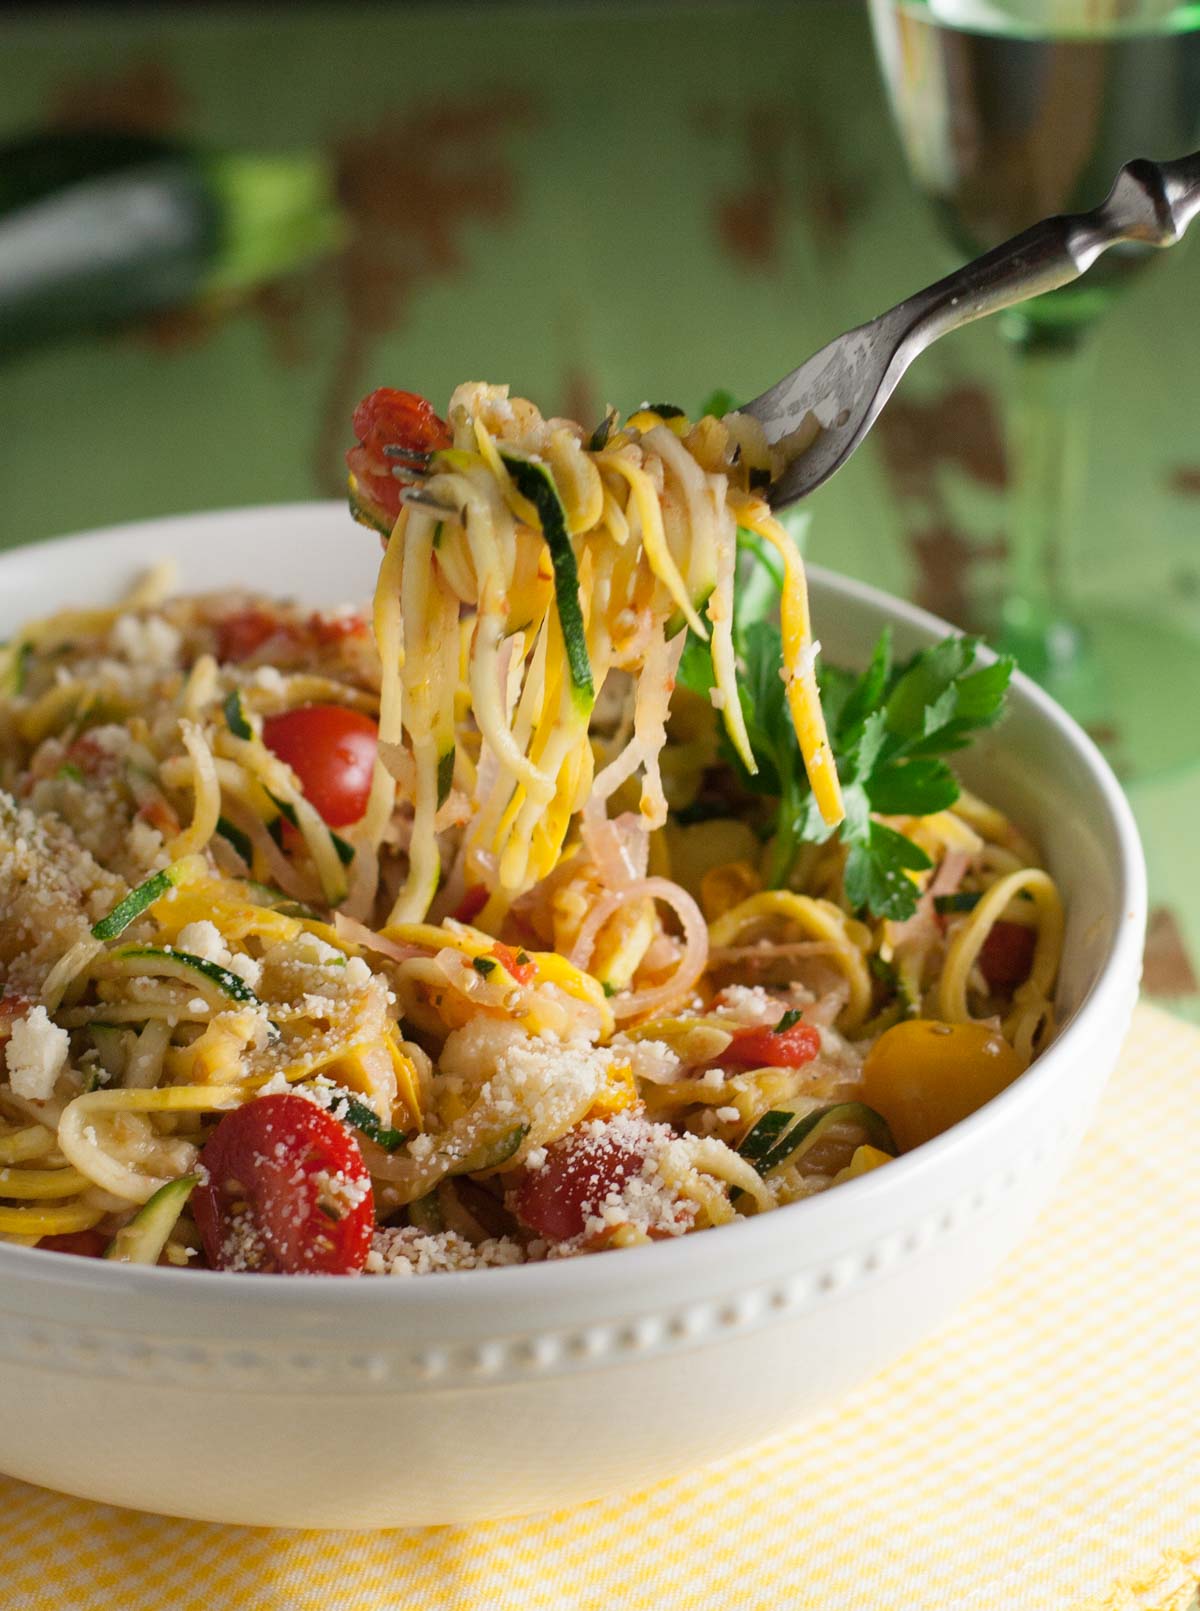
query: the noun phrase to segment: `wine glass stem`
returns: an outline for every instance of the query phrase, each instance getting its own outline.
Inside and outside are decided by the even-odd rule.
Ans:
[[[1085,481],[1089,390],[1094,367],[1094,343],[1087,325],[1047,331],[1023,319],[1009,323],[1016,370],[1010,430],[1012,490],[1011,500],[1009,580],[1002,608],[1001,643],[1035,679],[1050,681],[1077,659],[1082,645],[1070,612],[1070,574]]]

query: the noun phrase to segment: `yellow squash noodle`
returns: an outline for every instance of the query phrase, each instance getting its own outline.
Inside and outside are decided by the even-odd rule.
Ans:
[[[1038,868],[1025,868],[1003,877],[990,887],[970,913],[947,946],[938,993],[939,1014],[948,1022],[968,1022],[972,1017],[967,1001],[969,978],[990,932],[1012,901],[1022,894],[1032,898],[1038,931],[1029,977],[1017,990],[1012,1011],[1004,1024],[1010,1041],[1032,1009],[1040,1019],[1045,1013],[1061,957],[1064,927],[1063,905],[1056,886],[1048,874]],[[1017,1047],[1028,1058],[1032,1047]]]
[[[735,945],[745,929],[764,920],[780,919],[795,925],[805,936],[828,944],[831,956],[846,979],[849,997],[840,1021],[841,1027],[851,1031],[863,1022],[871,1005],[871,980],[866,961],[866,949],[870,937],[864,927],[831,903],[789,891],[773,890],[752,895],[709,925],[709,939],[711,947],[720,948]]]

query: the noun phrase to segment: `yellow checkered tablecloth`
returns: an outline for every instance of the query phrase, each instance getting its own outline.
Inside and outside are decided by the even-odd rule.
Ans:
[[[989,1288],[943,1329],[820,1419],[716,1465],[635,1495],[539,1518],[440,1529],[320,1534],[236,1528],[156,1517],[70,1499],[2,1478],[2,1611],[451,1611],[802,1611],[1185,1611],[1200,1577],[1200,1374],[1196,1371],[1200,1280],[1200,1032],[1144,1006],[1079,1160],[1033,1236]]]

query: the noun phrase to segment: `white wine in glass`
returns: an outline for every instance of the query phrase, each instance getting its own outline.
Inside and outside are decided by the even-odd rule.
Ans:
[[[893,114],[913,178],[933,204],[945,235],[965,258],[979,254],[1047,215],[1090,208],[1102,200],[1122,163],[1138,156],[1168,160],[1200,145],[1200,4],[1155,0],[869,0],[877,49]],[[1069,588],[1083,479],[1094,326],[1120,292],[1159,253],[1126,246],[1107,252],[1081,280],[1000,316],[1017,361],[1010,435],[1014,470],[1008,577],[994,637],[1082,719],[1110,736],[1115,755],[1134,772],[1159,772],[1200,753],[1200,737],[1163,717],[1163,687],[1200,687],[1200,638],[1157,617],[1138,615],[1136,597],[1118,609],[1074,608]]]

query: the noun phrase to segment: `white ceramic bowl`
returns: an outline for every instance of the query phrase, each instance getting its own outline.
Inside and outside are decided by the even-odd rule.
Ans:
[[[1063,1030],[1048,1052],[1005,1093],[947,1134],[883,1169],[801,1205],[673,1242],[573,1261],[415,1280],[287,1278],[129,1268],[0,1245],[0,1468],[37,1483],[128,1506],[239,1523],[347,1527],[450,1522],[555,1507],[641,1486],[749,1443],[822,1406],[925,1334],[981,1283],[1030,1227],[1074,1150],[1123,1039],[1137,991],[1145,912],[1144,866],[1136,830],[1118,785],[1090,741],[1036,686],[1017,678],[1008,721],[963,759],[965,778],[1035,834],[1063,890],[1069,915],[1060,997]],[[109,601],[149,560],[177,558],[185,588],[248,585],[327,605],[369,595],[379,546],[335,505],[297,505],[145,523],[0,554],[0,638],[21,619],[70,602]],[[859,584],[818,572],[811,579],[816,627],[830,658],[861,662],[885,621],[905,652],[947,630],[931,617]]]

